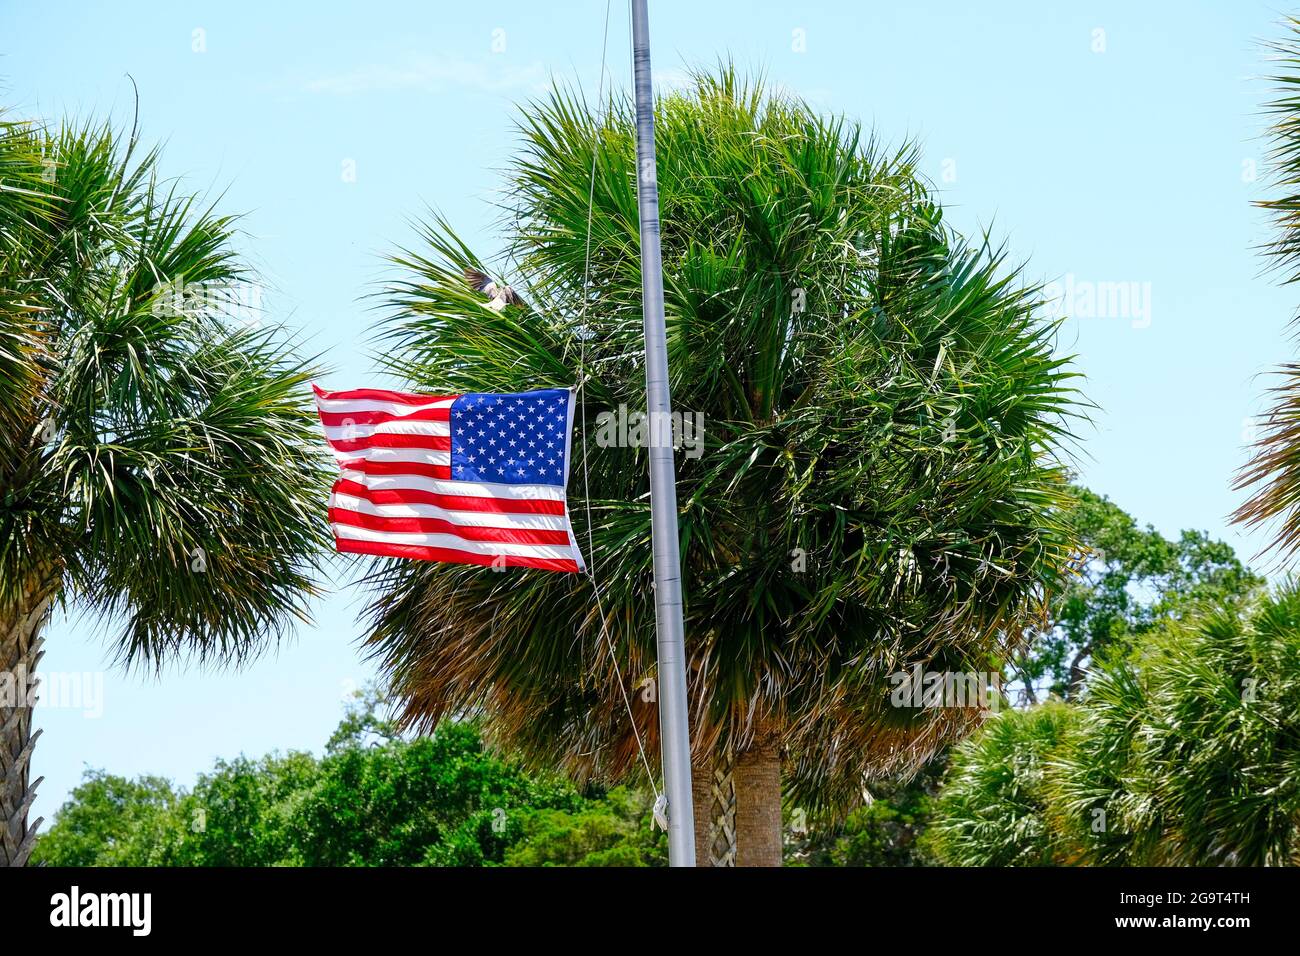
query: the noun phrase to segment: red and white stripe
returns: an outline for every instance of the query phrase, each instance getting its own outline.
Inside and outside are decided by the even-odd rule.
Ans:
[[[462,481],[451,479],[450,409],[459,395],[427,396],[377,389],[326,391],[313,385],[325,435],[341,469],[329,500],[329,516],[338,551],[498,567],[519,566],[569,572],[582,571],[582,559],[571,528],[563,487]]]

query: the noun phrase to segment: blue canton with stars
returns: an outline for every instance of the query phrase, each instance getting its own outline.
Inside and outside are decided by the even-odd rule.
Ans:
[[[565,478],[569,391],[565,389],[547,389],[521,393],[468,393],[460,396],[451,406],[449,418],[451,437],[451,477],[456,480],[518,484],[543,484],[563,487]]]

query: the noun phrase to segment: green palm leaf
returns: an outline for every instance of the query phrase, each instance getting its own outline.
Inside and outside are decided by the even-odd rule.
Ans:
[[[1249,463],[1237,474],[1233,488],[1250,490],[1250,497],[1234,512],[1233,520],[1251,526],[1274,526],[1272,546],[1288,557],[1300,546],[1300,366],[1289,362],[1275,372],[1280,382],[1271,389],[1272,401]],[[1256,202],[1273,220],[1274,236],[1261,250],[1287,285],[1300,279],[1300,19],[1286,18],[1287,36],[1267,46],[1276,69],[1271,78],[1276,96],[1263,107],[1270,119],[1268,160],[1275,196]]]

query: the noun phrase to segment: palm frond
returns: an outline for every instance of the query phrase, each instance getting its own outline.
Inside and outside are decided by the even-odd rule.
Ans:
[[[1275,530],[1270,544],[1284,558],[1294,555],[1300,544],[1300,415],[1300,366],[1290,362],[1276,372],[1280,382],[1272,390],[1273,401],[1260,434],[1253,444],[1252,459],[1236,474],[1233,489],[1250,491],[1250,497],[1233,513],[1233,520],[1251,526],[1272,526]],[[1265,115],[1270,116],[1268,162],[1274,195],[1255,203],[1269,214],[1273,224],[1273,238],[1261,248],[1272,267],[1288,285],[1300,278],[1300,20],[1293,17],[1285,19],[1286,36],[1267,45],[1274,65],[1273,81],[1275,97],[1264,105]]]

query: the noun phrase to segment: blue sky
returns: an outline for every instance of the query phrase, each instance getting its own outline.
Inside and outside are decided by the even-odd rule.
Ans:
[[[655,67],[664,83],[679,82],[683,69],[729,56],[825,109],[859,118],[889,142],[916,137],[953,223],[968,232],[990,227],[1034,277],[1068,293],[1061,349],[1077,353],[1089,397],[1100,406],[1078,465],[1084,482],[1170,535],[1185,527],[1205,528],[1252,555],[1265,541],[1228,527],[1225,517],[1240,500],[1228,484],[1243,460],[1244,425],[1262,406],[1263,372],[1291,353],[1286,328],[1296,297],[1270,281],[1251,247],[1266,237],[1266,223],[1249,201],[1263,194],[1258,106],[1267,93],[1259,40],[1278,35],[1279,8],[1255,2],[1047,3],[701,2],[650,0]],[[566,2],[168,3],[7,3],[0,10],[0,102],[16,114],[47,119],[109,115],[129,123],[135,77],[144,136],[166,143],[163,168],[245,216],[243,243],[265,282],[262,304],[271,318],[300,330],[333,368],[327,387],[351,387],[376,381],[365,349],[372,316],[362,298],[383,274],[382,254],[414,239],[409,219],[434,204],[487,254],[495,250],[492,199],[513,144],[513,105],[542,91],[554,76],[594,90],[599,71],[604,0]],[[35,772],[46,776],[35,811],[49,817],[89,765],[124,774],[160,773],[188,783],[216,757],[291,748],[319,750],[341,714],[344,695],[373,673],[357,649],[359,594],[342,584],[317,607],[317,624],[240,673],[171,669],[159,677],[113,670],[100,622],[59,617],[48,631],[47,672],[103,674],[102,714],[88,717],[78,708],[41,708]],[[628,87],[627,5],[613,3],[608,62],[614,84]]]

